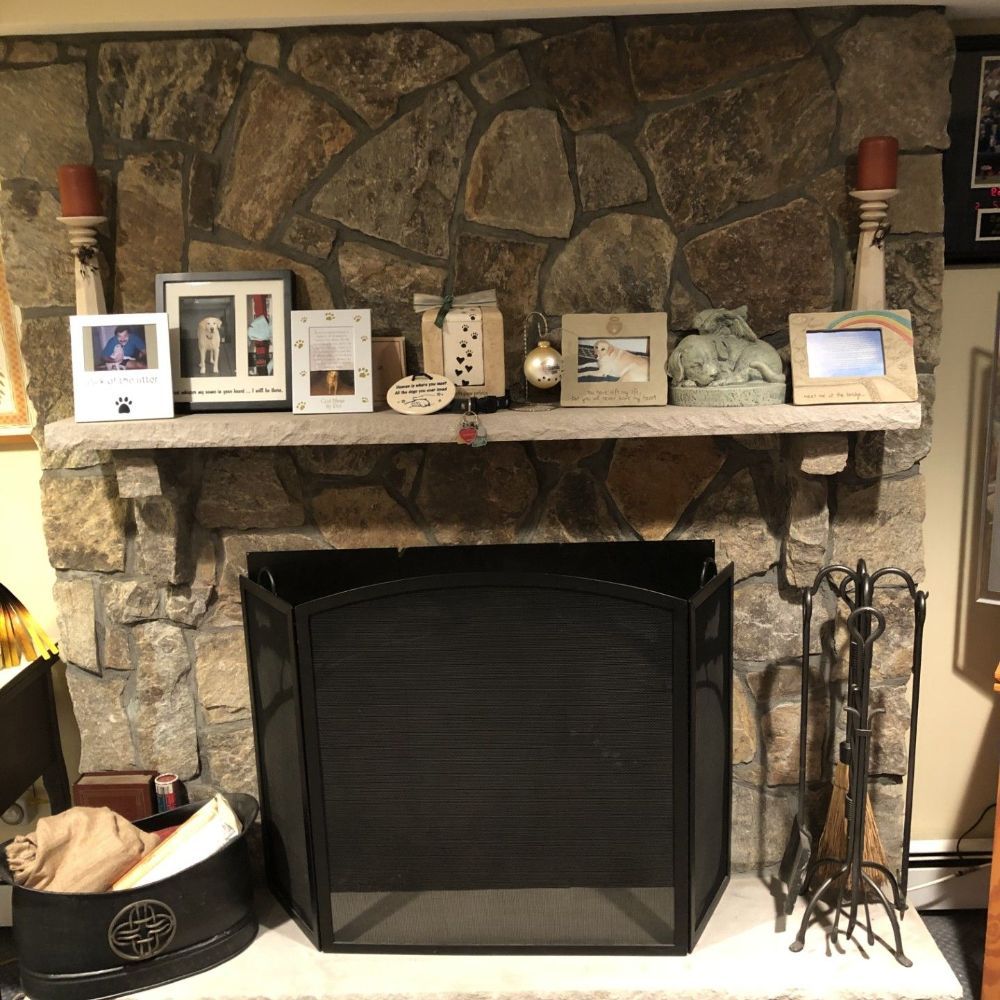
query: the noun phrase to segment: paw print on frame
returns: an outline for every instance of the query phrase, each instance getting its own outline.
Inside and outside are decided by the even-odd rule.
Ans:
[[[295,341],[294,345],[296,349],[300,349],[304,347],[305,341],[300,338]]]
[[[369,369],[363,367],[358,369],[358,377],[362,379],[366,379],[370,377],[370,373]]]
[[[117,408],[117,412],[120,414],[127,414],[131,412],[132,400],[127,396],[121,396],[116,399],[114,404]]]

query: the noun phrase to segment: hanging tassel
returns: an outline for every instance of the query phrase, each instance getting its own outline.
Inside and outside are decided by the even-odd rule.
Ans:
[[[16,596],[0,583],[0,669],[19,666],[24,658],[31,662],[41,657],[53,657],[58,655],[58,648]]]

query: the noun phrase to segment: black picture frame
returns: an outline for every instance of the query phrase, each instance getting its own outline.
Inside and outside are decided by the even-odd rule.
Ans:
[[[997,120],[992,132],[994,148],[988,151],[983,148],[981,136],[983,92],[991,71],[994,77],[1000,78],[1000,35],[962,36],[956,39],[956,58],[952,82],[952,109],[949,125],[951,144],[944,157],[945,233],[945,258],[948,265],[1000,263],[1000,95],[992,102],[997,108]],[[995,183],[990,182],[990,174],[995,174]]]
[[[291,349],[292,271],[275,270],[232,272],[181,272],[157,274],[155,281],[156,311],[167,313],[172,357],[176,362],[173,371],[175,412],[180,413],[219,412],[292,411]],[[254,298],[253,287],[264,282],[280,283],[280,303],[270,302],[266,321],[273,332],[276,317],[281,316],[282,333],[272,332],[271,347],[265,355],[265,364],[278,362],[273,346],[281,343],[284,373],[257,368],[252,374],[266,376],[255,384],[249,371],[240,386],[240,364],[236,358],[244,336],[249,346],[249,323],[245,322],[248,300]],[[229,338],[223,333],[215,355],[200,353],[201,370],[194,371],[200,360],[191,347],[194,335],[185,337],[180,305],[174,308],[168,290],[180,285],[191,285],[192,312],[191,321],[206,310],[222,318],[222,331],[231,326]],[[226,385],[241,398],[227,399],[214,395],[213,383]],[[233,285],[245,285],[247,289],[234,292]],[[267,393],[252,399],[246,397],[259,391]],[[197,392],[202,398],[187,398],[190,392]],[[244,334],[237,319],[244,316]],[[232,299],[231,307],[223,303],[222,299]],[[218,286],[213,295],[212,285]],[[208,309],[209,299],[214,307]]]

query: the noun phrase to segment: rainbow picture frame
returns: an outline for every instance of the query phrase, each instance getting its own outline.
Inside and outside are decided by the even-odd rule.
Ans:
[[[915,366],[912,318],[909,310],[858,310],[854,311],[791,314],[789,318],[790,349],[792,370],[793,402],[798,405],[883,402],[911,402],[919,399]]]

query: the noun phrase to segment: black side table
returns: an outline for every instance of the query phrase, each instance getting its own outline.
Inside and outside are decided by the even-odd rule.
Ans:
[[[0,812],[5,811],[40,776],[48,794],[53,815],[71,807],[71,793],[60,742],[51,671],[56,659],[38,659],[23,669],[9,682],[0,671],[0,778]]]

